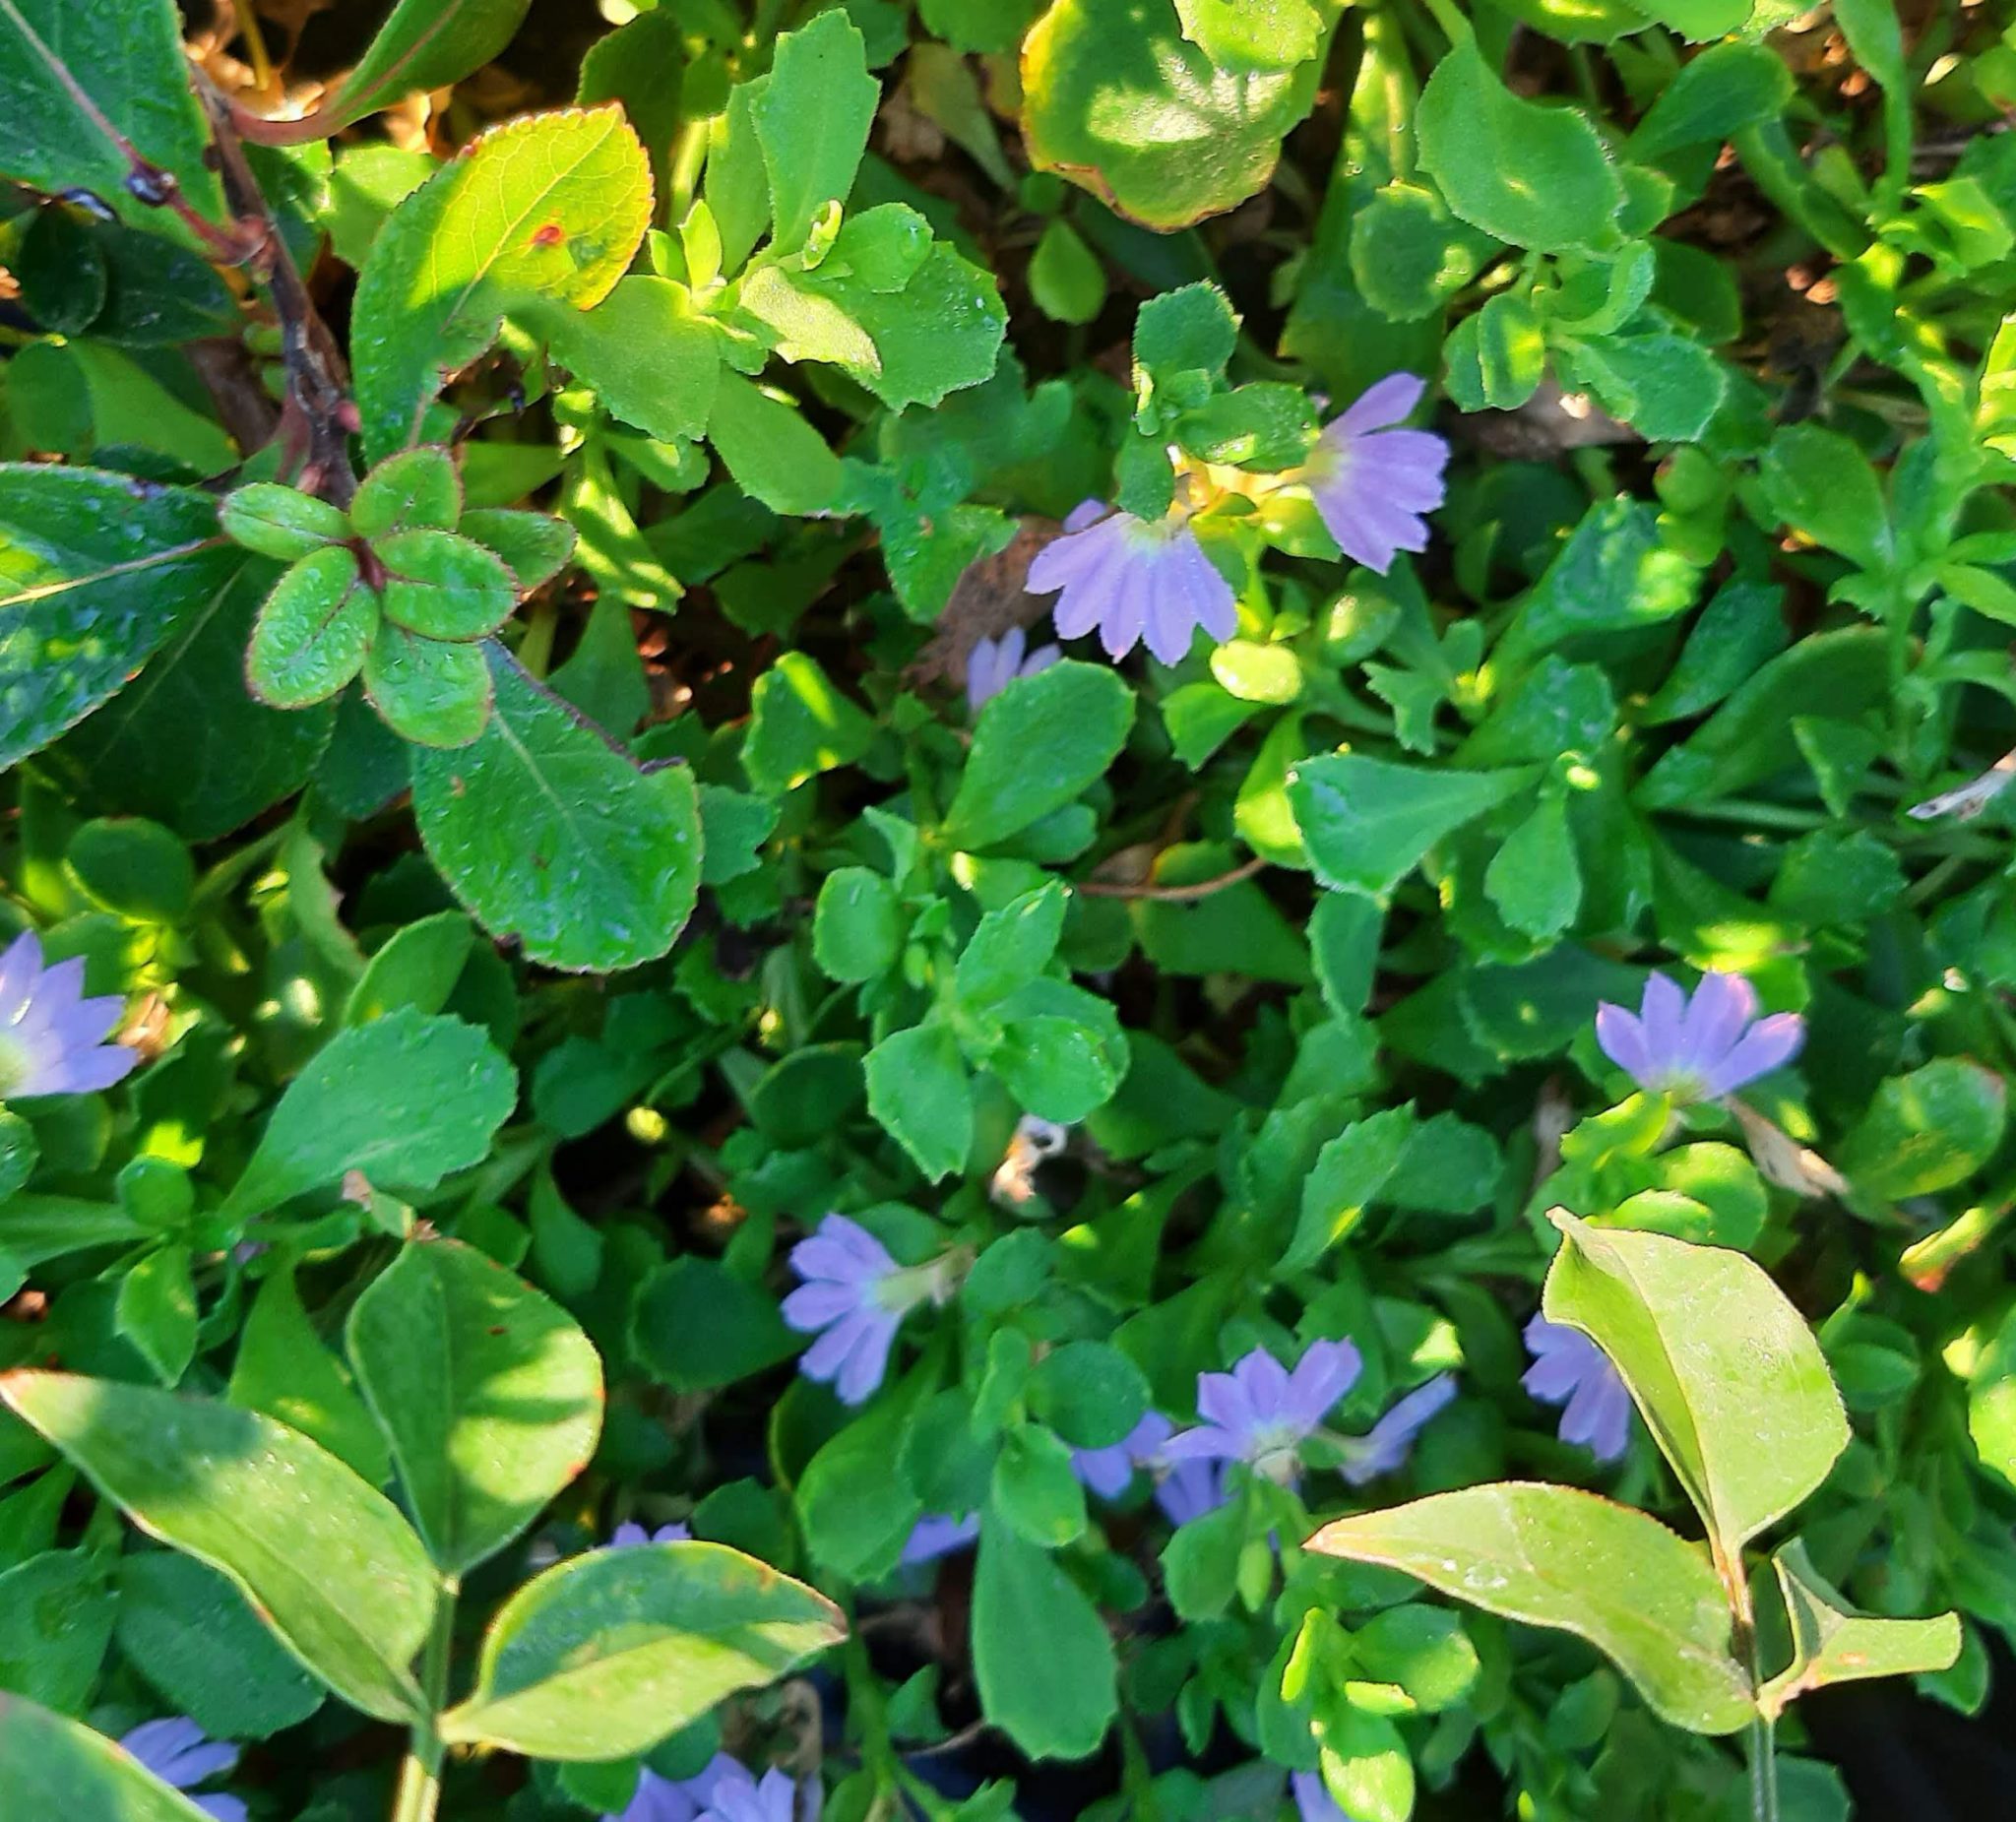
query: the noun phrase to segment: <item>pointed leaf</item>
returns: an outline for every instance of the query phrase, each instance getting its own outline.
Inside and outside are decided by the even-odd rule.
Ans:
[[[328,135],[371,112],[390,106],[409,94],[447,88],[488,62],[507,46],[523,20],[531,0],[400,0],[334,99],[314,116]]]
[[[1793,1663],[1764,1686],[1759,1703],[1773,1717],[1805,1691],[1847,1681],[1943,1670],[1957,1661],[1963,1637],[1959,1617],[1951,1612],[1925,1619],[1898,1619],[1862,1615],[1848,1608],[1842,1597],[1815,1572],[1802,1542],[1795,1539],[1774,1555],[1774,1565],[1792,1627],[1795,1655]]]
[[[338,1183],[350,1170],[360,1170],[374,1186],[422,1190],[486,1157],[492,1135],[516,1103],[516,1074],[482,1032],[452,1017],[429,1017],[402,1008],[370,1023],[339,1032],[287,1087],[246,1167],[220,1214],[240,1218],[270,1210],[297,1195]]]
[[[0,1814],[23,1817],[60,1815],[67,1822],[212,1822],[208,1813],[153,1774],[109,1738],[19,1696],[0,1695]]]
[[[389,1442],[418,1530],[443,1572],[458,1576],[510,1542],[587,1463],[599,1432],[602,1395],[601,1363],[584,1333],[560,1308],[487,1256],[458,1241],[438,1237],[411,1242],[356,1302],[346,1328],[347,1349],[361,1389]]]
[[[16,1371],[0,1377],[0,1397],[58,1448],[143,1530],[226,1574],[299,1661],[354,1706],[383,1719],[404,1721],[424,1711],[408,1667],[429,1628],[438,1585],[419,1540],[389,1501],[309,1439],[258,1414],[164,1392],[58,1373]]]
[[[1539,775],[1537,767],[1472,772],[1432,771],[1350,754],[1321,756],[1302,761],[1288,773],[1289,796],[1317,879],[1326,886],[1383,898],[1412,871],[1435,843],[1526,786]]]
[[[440,1732],[448,1742],[482,1742],[549,1760],[593,1762],[644,1751],[737,1690],[767,1683],[846,1635],[841,1611],[817,1593],[738,1551],[707,1542],[676,1542],[590,1552],[549,1569],[511,1597],[484,1634],[475,1693],[441,1718]]]
[[[1403,1571],[1457,1599],[1509,1618],[1573,1632],[1612,1658],[1663,1719],[1696,1731],[1724,1734],[1752,1719],[1743,1673],[1730,1652],[1731,1615],[1721,1585],[1703,1554],[1645,1514],[1570,1487],[1506,1481],[1436,1495],[1400,1507],[1364,1513],[1323,1527],[1307,1543],[1312,1550]]]
[[[1549,1216],[1565,1236],[1546,1280],[1543,1308],[1548,1320],[1577,1328],[1595,1340],[1617,1367],[1655,1437],[1706,1523],[1722,1562],[1734,1565],[1744,1542],[1798,1504],[1819,1484],[1849,1439],[1846,1415],[1817,1342],[1806,1324],[1760,1266],[1740,1253],[1627,1228],[1598,1228],[1557,1208]]]

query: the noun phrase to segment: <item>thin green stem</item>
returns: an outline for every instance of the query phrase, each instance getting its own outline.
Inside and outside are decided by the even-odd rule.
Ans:
[[[445,1702],[456,1603],[460,1585],[451,1578],[445,1582],[421,1659],[420,1681],[428,1715],[411,1728],[409,1750],[402,1767],[391,1822],[435,1822],[439,1807],[444,1747],[433,1725]]]

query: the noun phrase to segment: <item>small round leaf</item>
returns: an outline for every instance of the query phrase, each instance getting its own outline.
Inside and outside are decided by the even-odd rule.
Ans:
[[[362,664],[365,690],[388,726],[407,739],[425,746],[458,747],[475,740],[488,719],[492,696],[488,669],[479,647],[417,636],[389,623],[381,628]]]
[[[327,545],[299,559],[284,572],[261,609],[247,652],[246,676],[250,693],[274,708],[300,709],[334,696],[357,674],[379,622],[378,599],[360,584],[356,554],[343,545]]]
[[[385,617],[402,627],[434,640],[473,641],[491,634],[508,619],[518,599],[515,580],[500,558],[470,539],[442,531],[416,530],[394,533],[374,542],[373,551],[387,573],[383,596]]]

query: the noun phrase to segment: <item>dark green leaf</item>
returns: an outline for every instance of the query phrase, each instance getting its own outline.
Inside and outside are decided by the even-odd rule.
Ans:
[[[217,534],[216,503],[207,495],[94,471],[39,465],[0,465],[0,767],[13,766],[113,695],[184,621],[211,608],[248,560]]]
[[[975,1667],[983,1714],[1032,1758],[1083,1758],[1097,1749],[1117,1710],[1116,1675],[1113,1646],[1096,1607],[1049,1555],[1025,1539],[996,1513],[984,1515],[974,1597],[973,1629]]]
[[[674,765],[646,772],[529,676],[501,648],[485,646],[497,693],[490,721],[472,745],[451,751],[415,750],[412,796],[422,841],[456,895],[494,936],[519,938],[529,959],[561,969],[606,971],[636,965],[665,952],[684,925],[697,896],[701,844],[697,800],[691,773]]]

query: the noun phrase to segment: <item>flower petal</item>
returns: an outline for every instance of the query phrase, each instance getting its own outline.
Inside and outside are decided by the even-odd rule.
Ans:
[[[1708,1093],[1712,1096],[1728,1095],[1791,1061],[1802,1047],[1805,1022],[1799,1015],[1782,1012],[1759,1021],[1716,1063],[1703,1074]]]
[[[1399,423],[1416,408],[1425,389],[1425,380],[1405,372],[1395,372],[1376,382],[1362,393],[1326,430],[1353,437]]]

